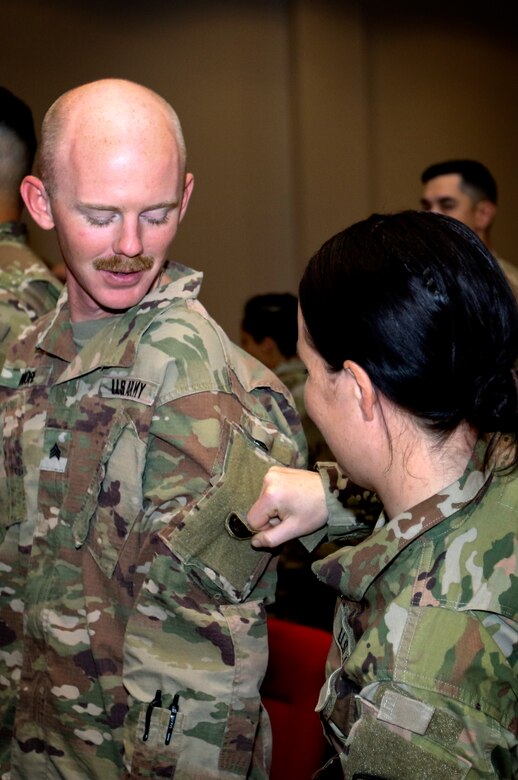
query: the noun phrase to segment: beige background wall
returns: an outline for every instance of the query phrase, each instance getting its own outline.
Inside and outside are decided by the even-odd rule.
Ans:
[[[428,163],[453,156],[471,156],[483,160],[493,171],[500,185],[501,203],[494,238],[499,253],[518,264],[518,239],[515,231],[518,161],[518,33],[515,1],[495,0],[491,3],[437,0],[429,9],[405,0],[148,0],[144,3],[121,0],[2,0],[0,7],[0,81],[31,104],[38,126],[48,105],[67,88],[109,75],[133,79],[157,90],[175,105],[183,124],[196,185],[188,212],[170,256],[206,272],[202,300],[233,337],[237,337],[241,308],[249,295],[272,290],[296,292],[298,279],[308,257],[329,235],[372,212],[418,206],[420,172]],[[32,228],[33,243],[53,262],[60,256],[52,237]]]

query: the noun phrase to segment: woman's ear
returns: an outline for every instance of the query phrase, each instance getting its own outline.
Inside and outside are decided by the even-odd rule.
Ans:
[[[24,177],[20,187],[20,192],[26,206],[31,216],[34,220],[42,229],[49,230],[54,227],[54,222],[49,197],[44,184],[39,178],[32,175]]]
[[[355,391],[362,414],[366,421],[372,421],[374,418],[374,408],[377,402],[376,392],[368,374],[360,365],[350,360],[346,360],[343,365],[343,369],[351,374],[355,382]]]

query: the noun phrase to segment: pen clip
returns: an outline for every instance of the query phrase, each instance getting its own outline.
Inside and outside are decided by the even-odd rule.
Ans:
[[[162,703],[161,690],[157,690],[153,699],[148,705],[146,710],[145,723],[145,727],[143,737],[143,741],[147,741],[149,737],[150,727],[151,722],[152,712],[155,707],[161,707]]]
[[[172,702],[170,706],[170,717],[169,722],[166,733],[165,741],[165,745],[169,745],[172,737],[172,734],[179,709],[178,703],[179,701],[179,695],[175,694]]]

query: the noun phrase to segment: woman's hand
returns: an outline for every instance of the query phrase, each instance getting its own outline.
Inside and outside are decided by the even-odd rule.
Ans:
[[[247,522],[256,533],[251,542],[254,547],[276,547],[289,540],[311,533],[325,525],[327,513],[324,488],[320,476],[317,472],[274,466],[269,470],[264,478],[261,494],[249,511]]]

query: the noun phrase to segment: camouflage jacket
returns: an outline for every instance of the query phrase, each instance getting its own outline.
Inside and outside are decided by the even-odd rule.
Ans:
[[[497,473],[482,474],[483,444],[479,444],[461,480],[385,524],[383,515],[372,534],[357,546],[344,548],[312,566],[319,578],[343,594],[335,613],[334,638],[328,661],[328,675],[318,705],[339,758],[345,778],[370,777],[386,780],[455,780],[462,778],[517,778],[518,766],[518,581],[517,576],[518,478]]]
[[[9,222],[0,224],[0,369],[10,345],[31,322],[55,307],[62,285],[47,267],[27,245],[27,232],[24,223]]]
[[[113,319],[77,354],[72,338],[65,292],[55,312],[44,317],[11,349],[0,377],[0,428],[3,450],[0,466],[0,723],[0,776],[18,780],[40,777],[115,780],[122,778],[267,778],[271,736],[258,694],[268,658],[264,604],[274,593],[275,573],[271,557],[240,538],[241,521],[260,490],[263,475],[272,462],[303,466],[304,441],[298,416],[287,399],[284,387],[273,374],[233,345],[196,300],[201,274],[173,265],[171,283],[148,294],[138,306]]]

